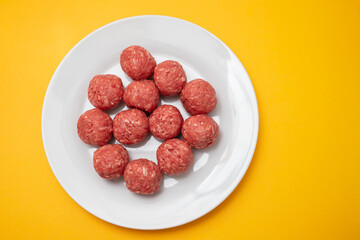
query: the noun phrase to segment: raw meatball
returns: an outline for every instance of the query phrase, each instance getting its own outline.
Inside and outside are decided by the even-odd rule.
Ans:
[[[124,94],[124,100],[125,104],[129,107],[134,107],[143,110],[147,112],[151,112],[156,109],[159,99],[159,93],[157,88],[153,81],[147,80],[144,80],[140,81],[135,81],[130,83],[126,88]]]
[[[159,191],[161,182],[162,176],[159,166],[153,162],[149,160],[145,159],[138,159],[130,162],[127,166],[124,173],[124,179],[127,187],[130,191],[141,194],[152,194]]]
[[[155,83],[158,88],[160,93],[164,96],[170,96],[179,95],[181,91],[184,87],[186,83],[187,79],[184,71],[182,67],[177,61],[168,60],[159,64],[155,67],[154,74],[154,79]]]
[[[138,143],[144,139],[148,133],[149,125],[148,119],[146,115],[143,111],[136,109],[130,109],[121,112],[116,115],[113,121],[113,128],[114,136],[118,142],[129,145]]]
[[[168,139],[176,137],[180,132],[183,122],[183,118],[180,112],[176,107],[169,105],[162,105],[155,110],[150,116],[149,121],[150,132],[156,137],[160,139]]]
[[[195,79],[186,84],[180,95],[180,99],[184,107],[189,114],[194,115],[203,114],[207,114],[214,110],[217,104],[216,92],[213,87],[209,83],[204,80],[200,79]]]
[[[148,78],[154,73],[154,69],[156,65],[155,59],[153,57],[147,50],[140,46],[133,45],[123,50],[120,57],[120,63],[123,70],[126,74],[134,80],[140,80]]]
[[[116,106],[122,99],[124,90],[123,91],[123,87],[122,80],[118,77],[114,75],[110,74],[104,75],[96,75],[90,82],[88,90],[88,98],[92,105],[100,109],[105,110],[110,109]]]
[[[113,129],[111,117],[100,109],[95,108],[87,111],[80,116],[77,123],[77,131],[80,138],[83,142],[91,145],[102,146],[106,144],[110,140],[112,136],[112,129]]]
[[[202,149],[210,146],[216,142],[219,132],[219,127],[217,123],[210,117],[206,115],[197,115],[188,118],[184,122],[181,132],[185,141],[194,148],[198,149]]]
[[[127,151],[122,145],[118,144],[109,144],[104,146],[103,146],[98,149],[94,152],[93,159],[93,164],[96,171],[102,178],[110,179],[114,179],[118,178],[122,176],[125,170],[126,166],[129,162],[129,156]]]
[[[192,150],[188,143],[178,139],[169,139],[160,145],[156,153],[159,166],[162,172],[169,175],[180,175],[186,172],[193,163],[194,161],[194,155]]]

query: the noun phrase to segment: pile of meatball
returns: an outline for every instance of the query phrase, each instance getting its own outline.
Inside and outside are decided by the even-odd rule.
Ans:
[[[90,82],[88,89],[88,99],[95,108],[87,111],[80,116],[77,123],[77,131],[80,138],[84,143],[100,147],[93,153],[93,165],[100,177],[108,179],[115,179],[123,176],[127,187],[130,191],[141,194],[152,194],[159,191],[163,173],[168,175],[177,176],[185,173],[190,168],[194,161],[194,156],[192,148],[199,149],[204,149],[215,143],[219,134],[219,126],[211,117],[207,116],[217,105],[216,93],[211,84],[202,79],[197,79],[187,82],[187,78],[182,66],[177,61],[169,60],[157,64],[154,58],[147,50],[140,46],[130,46],[122,51],[120,58],[120,64],[122,69],[133,81],[124,89],[122,81],[118,76],[112,74],[96,75]],[[165,140],[156,150],[157,164],[147,159],[143,158],[130,161],[128,152],[123,145],[131,145],[141,142],[147,135],[149,130],[156,139]],[[180,95],[180,99],[185,109],[191,116],[184,121],[180,112],[175,106],[169,105],[158,106],[160,96],[175,96]],[[130,109],[118,112],[113,120],[105,111],[113,108],[123,101]],[[107,144],[113,136],[120,144]],[[181,132],[184,140],[178,138]],[[154,80],[146,80],[152,77]]]

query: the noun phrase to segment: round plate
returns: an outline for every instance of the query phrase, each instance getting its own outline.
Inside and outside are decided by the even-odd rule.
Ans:
[[[211,33],[196,25],[176,18],[161,16],[138,16],[113,22],[93,32],[78,43],[66,56],[55,71],[48,87],[44,102],[42,116],[42,134],[45,151],[52,170],[65,191],[82,207],[94,215],[106,221],[120,226],[137,229],[160,229],[173,227],[190,222],[204,215],[220,204],[235,188],[248,168],[254,152],[258,133],[258,111],[255,93],[250,80],[244,68],[233,52],[220,40]],[[132,80],[122,72],[119,62],[119,57],[122,50],[131,45],[139,45],[145,47],[155,58],[158,63],[167,59],[176,60],[182,64],[189,80],[202,78],[210,82],[217,92],[218,104],[215,110],[209,114],[220,125],[220,134],[216,144],[209,148],[201,150],[194,150],[195,162],[190,170],[185,175],[178,177],[164,176],[161,189],[158,193],[150,196],[138,195],[127,190],[122,178],[111,181],[100,178],[94,170],[92,163],[92,155],[96,148],[82,143],[77,134],[77,120],[84,111],[93,108],[87,98],[87,87],[93,75],[109,73],[119,75],[126,87]],[[126,146],[131,159],[146,158],[156,162],[156,149],[162,143],[149,134],[145,140],[137,145]],[[179,97],[162,97],[161,102],[174,105],[179,108],[185,120],[189,115],[182,106]],[[123,103],[108,112],[112,118],[126,107]]]

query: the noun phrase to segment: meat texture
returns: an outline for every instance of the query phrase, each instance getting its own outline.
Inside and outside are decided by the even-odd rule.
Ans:
[[[156,62],[152,55],[144,48],[140,46],[135,45],[126,48],[122,52],[120,56],[120,63],[123,70],[126,74],[134,80],[141,80],[149,78],[153,75],[155,66],[156,66]]]
[[[172,138],[176,137],[180,133],[183,122],[183,118],[179,110],[175,107],[171,105],[163,105],[158,107],[155,111],[153,111],[149,118],[149,123],[150,131],[155,137],[163,140]]]
[[[124,100],[125,104],[129,107],[134,107],[145,111],[149,113],[156,109],[159,99],[159,94],[158,90],[153,81],[147,80],[143,80],[141,81],[134,81],[129,84],[126,88],[124,94]]]
[[[125,169],[124,178],[127,188],[132,192],[140,194],[152,194],[160,190],[160,186],[162,175],[159,166],[153,162],[147,159],[137,159],[130,162]]]
[[[159,64],[155,67],[154,74],[154,79],[155,83],[158,88],[161,95],[166,96],[172,96],[179,95],[181,91],[184,87],[187,81],[186,75],[180,63],[172,60],[168,60]]]
[[[181,132],[185,141],[194,148],[199,149],[203,149],[208,147],[214,144],[218,138],[219,132],[219,127],[217,123],[210,117],[202,114],[203,115],[198,115],[190,117],[184,121],[184,123]]]
[[[112,136],[112,129],[113,131],[112,121],[111,117],[100,109],[95,108],[87,111],[80,116],[77,123],[77,131],[80,138],[84,143],[97,146],[102,146],[106,144],[110,140]]]
[[[94,152],[93,159],[93,165],[97,173],[103,178],[110,179],[114,179],[118,178],[122,176],[125,170],[126,166],[129,162],[129,156],[127,151],[122,145],[118,144],[108,144],[101,147]]]
[[[115,139],[119,142],[125,144],[129,145],[138,143],[142,141],[146,136],[148,132],[149,128],[149,124],[148,119],[146,115],[143,111],[136,109],[130,109],[128,110],[122,111],[115,116],[113,123],[113,130]]]
[[[211,85],[211,84],[206,81],[202,79],[195,79],[186,84],[180,95],[180,99],[184,107],[189,114],[194,115],[203,114],[207,114],[214,110],[217,104],[217,101],[215,89]]]
[[[122,80],[115,75],[109,74],[104,75],[96,75],[90,82],[88,89],[88,98],[91,104],[97,108],[104,110],[107,110],[113,108],[120,103],[123,97],[123,92],[124,92]]]
[[[190,167],[194,161],[194,155],[192,150],[189,144],[181,140],[175,138],[167,140],[160,145],[156,153],[159,166],[162,171],[163,172],[168,175],[180,175],[185,173]]]

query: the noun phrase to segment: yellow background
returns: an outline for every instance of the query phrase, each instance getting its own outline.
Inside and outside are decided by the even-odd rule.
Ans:
[[[306,0],[302,1],[257,0],[223,1],[133,1],[14,1],[0,0],[0,113],[0,239],[144,239],[283,239],[360,239],[360,26],[359,1]],[[258,143],[254,157],[247,173],[235,191],[217,208],[202,218],[180,227],[159,231],[142,231],[127,229],[109,224],[93,216],[79,206],[69,197],[58,183],[49,166],[43,148],[41,136],[41,113],[43,100],[47,86],[57,66],[71,48],[89,33],[106,24],[122,18],[145,14],[157,14],[173,16],[193,22],[212,32],[227,44],[241,60],[249,74],[257,94],[260,116],[260,129]]]

